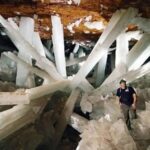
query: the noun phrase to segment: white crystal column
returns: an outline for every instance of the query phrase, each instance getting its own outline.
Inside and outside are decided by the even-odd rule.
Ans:
[[[78,57],[80,58],[86,56],[86,55],[82,48],[81,47],[78,51]]]
[[[51,83],[56,81],[52,78],[44,71],[34,67],[24,61],[12,53],[11,52],[7,52],[7,54],[5,51],[4,55],[5,55],[11,59],[18,64],[20,64],[28,69],[29,72],[33,72],[32,73],[37,75],[43,79],[44,79],[44,83],[42,84],[46,84]]]
[[[109,94],[117,89],[119,85],[119,81],[122,79],[124,79],[128,82],[126,83],[130,83],[139,78],[145,75],[150,73],[150,63],[148,63],[139,68],[135,70],[130,71],[118,78],[117,78],[113,81],[107,84],[101,86],[95,90],[96,91],[92,93],[98,95],[107,94],[105,95]]]
[[[129,44],[125,31],[124,31],[117,37],[116,42],[116,53],[115,64],[116,68],[119,64],[123,63],[126,64],[126,58],[129,51]]]
[[[22,90],[18,91],[20,90],[13,92],[0,92],[0,105],[18,105],[25,104],[29,104],[30,102],[28,95],[25,91],[20,91]]]
[[[74,80],[73,84],[79,84],[81,80],[83,80],[87,75],[93,68],[96,64],[107,52],[109,48],[114,41],[120,33],[121,32],[123,31],[131,19],[137,14],[137,10],[132,8],[127,9],[129,10],[123,11],[117,11],[113,16],[110,21],[110,22],[104,31],[94,48],[92,52],[85,63],[84,64],[75,77]]]
[[[17,68],[16,85],[17,85],[21,87],[25,87],[30,88],[35,86],[34,77],[29,71],[28,68],[27,68],[21,64],[17,64]],[[32,18],[26,17],[21,17],[19,28],[19,31],[24,38],[31,44],[32,44],[32,39],[34,31],[34,20]],[[30,56],[29,58],[28,55],[24,52],[20,52],[19,51],[18,56],[26,62],[32,65],[32,61]]]
[[[80,133],[82,133],[87,125],[88,125],[88,120],[85,118],[75,113],[73,113],[70,118],[70,120],[69,125],[79,132]]]
[[[73,50],[73,53],[77,53],[80,47],[80,46],[77,42]]]
[[[13,28],[19,31],[19,29],[18,25],[14,22],[13,18],[8,18],[8,22],[10,23]]]
[[[117,38],[116,43],[116,48],[115,57],[116,55],[115,61],[115,65],[116,67],[106,80],[104,82],[102,85],[107,84],[110,82],[111,82],[117,78],[121,76],[127,72],[126,60],[128,52],[129,52],[129,44],[128,39],[124,30]]]
[[[127,60],[128,70],[134,70],[140,67],[146,60],[150,55],[150,34],[144,34],[143,36],[136,44],[131,50],[127,56]]]
[[[32,43],[34,47],[35,47],[37,51],[41,56],[45,57],[45,52],[44,47],[40,38],[40,36],[38,32],[34,32],[33,35]]]
[[[59,81],[52,84],[49,84],[40,86],[26,90],[27,93],[29,93],[29,97],[31,101],[32,100],[48,95],[49,95],[54,92],[58,90],[63,90],[69,87],[70,85],[70,81],[68,80],[61,80],[63,81]]]
[[[74,60],[74,53],[70,53],[69,59],[70,61]]]
[[[20,32],[25,39],[31,44],[32,44],[33,35],[34,31],[34,20],[32,18],[28,17],[21,17],[20,23],[19,24],[19,28]]]
[[[126,32],[126,36],[128,40],[129,41],[133,39],[140,40],[143,34],[141,31],[137,30],[138,31],[130,31]]]
[[[20,33],[20,32],[14,29],[0,14],[0,22],[2,26],[3,26],[6,33],[8,35],[12,42],[13,42],[20,52],[24,52],[25,53],[30,57],[36,60],[36,65],[47,72],[52,78],[56,80],[60,80],[63,79],[59,73],[57,71],[54,65],[54,64],[44,57],[42,57],[32,45],[24,39],[24,38]]]
[[[4,139],[5,138],[10,135],[16,131],[20,129],[26,125],[30,123],[34,122],[36,115],[33,111],[31,107],[26,105],[17,105],[12,108],[0,113],[0,123],[1,121],[0,128],[0,140]]]
[[[0,92],[0,105],[6,105],[23,104],[29,104],[31,102],[39,102],[41,100],[40,98],[44,97],[48,95],[48,96],[56,91],[61,90],[63,91],[64,89],[66,92],[66,87],[69,92],[70,82],[69,80],[63,80],[65,81],[54,82],[56,83],[47,84],[40,86],[25,90],[18,90],[14,92]]]
[[[64,38],[63,25],[61,24],[61,20],[59,16],[51,16],[52,26],[52,35],[53,47],[55,58],[57,69],[60,74],[64,77],[66,77],[66,62],[65,57],[64,42]]]
[[[105,72],[107,60],[108,55],[106,54],[108,53],[106,53],[99,62],[97,66],[96,75],[96,86],[100,86],[100,84],[104,81],[105,77]]]
[[[0,113],[0,129],[1,129],[15,121],[19,119],[20,118],[31,109],[30,107],[26,107],[26,105],[16,105],[18,106],[14,106],[13,108],[7,110]]]

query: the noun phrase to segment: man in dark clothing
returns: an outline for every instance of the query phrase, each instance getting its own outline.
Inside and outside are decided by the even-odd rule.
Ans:
[[[126,85],[126,81],[125,80],[121,80],[120,83],[120,88],[117,89],[117,94],[116,94],[120,104],[121,109],[124,115],[124,116],[128,129],[131,129],[131,124],[130,119],[134,119],[136,118],[136,104],[137,98],[135,90],[131,87],[129,87]],[[131,118],[130,117],[131,115]]]

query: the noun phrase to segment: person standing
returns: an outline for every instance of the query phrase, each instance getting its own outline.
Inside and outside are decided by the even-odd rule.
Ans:
[[[120,82],[120,88],[117,89],[117,91],[116,95],[118,100],[123,114],[125,119],[126,124],[129,130],[131,130],[131,119],[136,119],[136,106],[137,98],[135,90],[131,87],[127,86],[126,81],[122,79]]]

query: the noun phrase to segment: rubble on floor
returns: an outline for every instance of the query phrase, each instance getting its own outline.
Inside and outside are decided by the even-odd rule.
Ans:
[[[136,145],[129,132],[123,120],[120,119],[114,123],[113,124],[104,118],[100,118],[102,119],[95,121],[97,120],[90,121],[88,126],[86,128],[81,135],[82,140],[80,142],[76,150],[84,150],[82,149],[91,150],[99,150],[97,149],[104,150],[136,150]]]
[[[148,147],[150,142],[150,118],[149,120],[150,112],[150,96],[149,85],[148,85],[144,88],[142,88],[146,82],[150,82],[147,80],[150,76],[150,74],[147,75],[138,79],[131,83],[129,84],[134,86],[136,89],[138,96],[138,101],[137,115],[138,115],[137,119],[132,120],[132,130],[130,131],[129,132],[124,121],[124,118],[120,108],[119,103],[116,99],[116,97],[112,95],[103,96],[99,96],[91,94],[85,93],[80,103],[81,107],[81,109],[84,113],[89,112],[89,107],[90,109],[90,119],[92,119],[88,124],[80,135],[82,139],[81,140],[76,150],[81,150],[85,149],[90,150],[98,150],[96,149],[104,150],[108,149],[109,150],[147,150]]]

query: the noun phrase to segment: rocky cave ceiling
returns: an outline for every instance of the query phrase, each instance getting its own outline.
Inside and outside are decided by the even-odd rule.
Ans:
[[[65,38],[71,39],[86,40],[97,39],[102,32],[107,23],[112,15],[117,9],[124,8],[133,7],[138,8],[141,16],[146,18],[150,17],[150,0],[0,0],[0,14],[6,18],[13,17],[14,21],[19,22],[20,16],[29,16],[34,18],[35,22],[35,31],[39,32],[42,39],[51,39],[51,24],[50,15],[57,14],[61,16],[62,23],[64,27]],[[129,25],[128,28],[130,30],[135,30],[137,26],[133,25]]]

